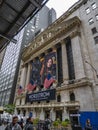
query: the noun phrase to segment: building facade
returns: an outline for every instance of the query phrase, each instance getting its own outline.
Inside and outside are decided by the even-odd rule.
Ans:
[[[18,72],[17,68],[15,68],[19,66],[19,64],[18,60],[19,62],[20,52],[22,39],[23,33],[24,30],[23,30],[16,36],[15,37],[16,41],[17,39],[17,44],[12,43],[12,42],[7,46],[5,54],[3,60],[1,67],[0,74],[0,106],[2,106],[9,103],[10,102],[12,103],[14,97],[15,91],[15,86],[17,81],[17,77],[16,76]]]
[[[53,22],[56,18],[56,12],[51,9],[47,8],[49,7],[44,6],[34,17],[26,26],[21,32],[14,37],[17,41],[17,43],[15,44],[11,42],[10,43],[7,47],[5,54],[2,56],[5,58],[3,58],[0,72],[0,106],[2,106],[6,104],[11,104],[13,103],[17,80],[18,73],[20,64],[21,54],[22,50],[24,46],[28,46],[30,41],[35,37],[35,34],[38,35],[38,33],[37,31],[42,29],[44,30],[47,26],[48,28],[49,23]],[[51,22],[48,21],[50,20],[49,18],[50,12],[52,16],[53,14],[53,18],[51,15]],[[44,20],[43,18],[44,16]]]
[[[37,35],[40,33],[51,24],[56,20],[56,13],[54,9],[50,9],[46,6],[44,6],[33,18],[30,22],[26,25],[23,37],[23,42],[22,40],[23,45],[28,46],[28,42],[29,44],[36,36]]]
[[[16,114],[27,115],[31,112],[33,113],[33,118],[38,118],[44,120],[48,114],[53,121],[59,118],[64,121],[66,118],[70,118],[72,122],[78,123],[78,117],[71,117],[70,114],[77,114],[81,111],[98,111],[98,79],[97,75],[98,67],[98,58],[97,60],[98,53],[97,48],[98,50],[98,32],[97,34],[98,26],[98,0],[81,0],[74,5],[58,19],[39,35],[31,43],[22,54],[22,59],[23,63],[20,70],[19,81],[18,83],[23,86],[24,90],[21,94],[18,94],[16,89],[15,103],[16,105]],[[48,66],[48,59],[52,59],[52,65],[53,63],[52,69],[53,71],[49,70],[48,76],[46,76],[48,69],[45,67]],[[36,89],[32,89],[31,92],[27,89],[31,79],[35,82],[33,84],[33,88],[36,83]],[[42,76],[43,65],[45,70]]]
[[[0,69],[3,61],[3,60],[6,49],[4,49],[0,54]]]

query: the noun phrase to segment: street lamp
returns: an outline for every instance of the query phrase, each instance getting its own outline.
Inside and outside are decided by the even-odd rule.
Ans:
[[[88,64],[89,64],[94,71],[95,71],[96,75],[97,79],[98,77],[97,70],[93,67],[94,66],[87,61],[84,62]]]

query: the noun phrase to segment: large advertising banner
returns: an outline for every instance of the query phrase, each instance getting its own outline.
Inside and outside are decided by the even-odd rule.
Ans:
[[[56,77],[56,52],[52,52],[46,55],[45,56],[43,64],[42,62],[42,67],[40,72],[41,82],[43,84],[44,88],[48,89],[49,88],[50,88],[53,83],[54,81],[55,83]]]
[[[37,86],[40,86],[38,87],[42,86],[47,89],[49,89],[52,85],[54,81],[55,83],[56,79],[56,52],[51,52],[49,53],[43,57],[39,59],[39,58],[34,60],[32,63],[32,73],[31,78]]]
[[[40,72],[42,64],[41,65],[40,59],[36,58],[38,59],[35,59],[32,63],[32,69],[31,78],[37,86],[40,86],[41,85]]]
[[[36,92],[36,93],[27,94],[26,98],[26,102],[31,102],[40,101],[47,100],[47,101],[51,100],[55,100],[56,98],[56,90],[54,89],[48,89],[50,90]]]

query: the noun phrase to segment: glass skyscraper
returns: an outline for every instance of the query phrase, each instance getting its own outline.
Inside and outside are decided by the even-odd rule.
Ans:
[[[56,13],[54,9],[52,9],[54,8],[50,9],[46,6],[44,6],[34,17],[30,22],[26,25],[23,37],[23,42],[22,40],[23,44],[24,45],[28,45],[28,43],[32,41],[34,37],[40,33],[45,29],[56,20]]]
[[[14,83],[14,80],[16,72],[16,70],[18,63],[19,56],[20,52],[22,39],[24,30],[22,30],[18,35],[14,37],[17,41],[17,43],[15,44],[11,42],[10,43],[7,47],[3,61],[0,72],[0,104],[1,106],[5,104],[8,104],[9,102],[11,93],[14,93],[14,89],[13,91],[12,87]]]

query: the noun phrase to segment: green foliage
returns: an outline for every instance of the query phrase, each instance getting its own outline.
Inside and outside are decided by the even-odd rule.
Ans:
[[[69,119],[65,119],[65,123],[66,121],[69,125],[70,122]]]
[[[56,127],[60,124],[59,123],[58,121],[54,121],[53,124],[54,127]]]
[[[57,120],[60,125],[61,123],[61,121],[58,117]]]
[[[57,120],[53,122],[53,126],[55,127],[59,127],[61,125],[61,121],[58,117]]]
[[[64,128],[68,126],[70,122],[69,119],[64,119],[66,120],[61,122],[59,118],[57,120],[53,122],[53,126],[56,127],[64,127]]]
[[[62,121],[61,124],[63,127],[67,127],[68,125],[69,124],[65,121]]]
[[[13,104],[9,104],[4,106],[4,111],[10,114],[13,114],[15,109],[15,105]]]
[[[37,124],[39,122],[39,118],[35,118],[34,120],[33,118],[33,124]]]

